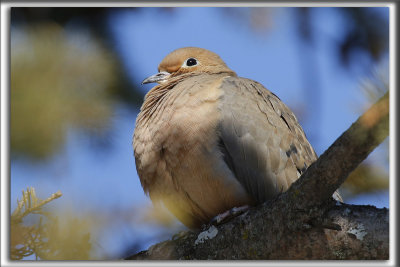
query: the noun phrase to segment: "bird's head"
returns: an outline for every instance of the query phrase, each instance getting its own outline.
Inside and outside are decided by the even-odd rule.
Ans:
[[[228,73],[233,76],[237,75],[233,72],[217,54],[205,49],[194,47],[186,47],[175,50],[166,56],[161,62],[158,67],[158,73],[147,78],[141,84],[152,83],[162,83],[167,82],[169,78],[176,77],[183,74],[194,73],[192,74],[201,73],[207,73],[211,74],[224,73]]]

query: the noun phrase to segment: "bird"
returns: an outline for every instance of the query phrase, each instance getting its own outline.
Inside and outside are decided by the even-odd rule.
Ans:
[[[279,97],[254,80],[240,77],[215,53],[206,49],[195,47],[183,47],[170,52],[159,64],[157,73],[143,80],[142,84],[157,83],[146,95],[137,117],[133,137],[133,148],[137,172],[143,189],[153,202],[163,205],[180,221],[190,229],[198,229],[218,215],[236,207],[254,206],[274,198],[279,194],[287,190],[292,183],[299,178],[312,163],[317,160],[317,155],[307,138],[294,113],[281,101]],[[340,195],[335,191],[334,198],[341,200]]]

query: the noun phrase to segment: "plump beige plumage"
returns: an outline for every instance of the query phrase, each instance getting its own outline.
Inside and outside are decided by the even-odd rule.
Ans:
[[[175,50],[164,58],[158,68],[159,73],[146,79],[143,83],[158,82],[147,94],[136,121],[133,144],[137,170],[144,190],[154,202],[161,202],[181,221],[190,228],[196,228],[209,221],[215,216],[231,208],[248,204],[253,205],[272,198],[289,187],[317,157],[292,111],[274,94],[255,81],[239,77],[225,64],[217,54],[201,48],[188,47]]]

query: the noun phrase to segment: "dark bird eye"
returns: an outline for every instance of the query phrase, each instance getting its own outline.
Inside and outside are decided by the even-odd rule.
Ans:
[[[193,58],[189,58],[188,60],[187,58],[186,65],[188,66],[192,66],[197,65],[197,60]]]

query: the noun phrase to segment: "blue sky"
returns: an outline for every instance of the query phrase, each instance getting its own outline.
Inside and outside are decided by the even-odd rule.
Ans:
[[[119,55],[122,59],[126,71],[134,84],[139,84],[145,78],[155,73],[159,62],[170,52],[180,47],[191,46],[206,48],[215,52],[240,76],[256,80],[272,91],[291,107],[300,107],[302,112],[312,111],[315,104],[309,101],[313,98],[304,89],[303,71],[301,67],[308,65],[301,62],[300,54],[307,56],[313,55],[318,65],[318,78],[311,75],[310,86],[317,84],[320,88],[320,110],[310,115],[310,120],[304,124],[307,135],[313,135],[313,118],[320,119],[319,128],[319,139],[313,145],[319,155],[345,130],[355,121],[367,103],[359,88],[359,83],[365,73],[356,68],[350,71],[342,67],[334,50],[334,43],[341,38],[342,29],[346,26],[333,8],[320,8],[311,18],[317,33],[315,45],[312,49],[303,46],[296,33],[296,25],[291,8],[279,8],[273,10],[273,25],[266,33],[253,32],[243,20],[235,20],[225,15],[217,8],[180,8],[173,10],[171,15],[152,8],[139,11],[119,11],[110,16],[108,23]],[[11,164],[11,198],[13,207],[22,190],[29,186],[34,186],[43,198],[61,189],[63,197],[48,205],[56,206],[60,203],[68,204],[81,213],[101,209],[104,213],[117,209],[134,209],[134,206],[152,206],[149,200],[143,193],[135,168],[131,140],[137,113],[132,112],[122,106],[116,111],[111,139],[114,146],[104,151],[94,150],[82,135],[71,130],[68,135],[68,140],[63,151],[53,159],[48,162],[37,164],[16,161]],[[114,255],[118,255],[131,238],[143,238],[155,236],[154,226],[131,223],[131,225],[111,225],[97,241],[105,249]],[[388,207],[388,192],[372,196],[360,196],[354,199],[345,199],[347,203],[368,204]],[[154,240],[142,243],[142,249],[147,248]],[[145,93],[154,85],[145,85],[141,87]]]

